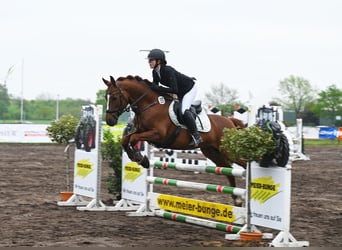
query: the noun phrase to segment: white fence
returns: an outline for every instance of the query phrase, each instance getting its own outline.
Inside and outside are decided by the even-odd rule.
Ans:
[[[49,125],[50,124],[0,124],[0,142],[19,143],[51,143],[52,141],[51,140],[48,136],[46,129]]]
[[[46,129],[50,124],[0,124],[0,142],[17,143],[52,143],[51,139],[48,137]],[[303,126],[303,139],[318,139],[319,135],[320,127],[309,127]],[[287,129],[292,135],[296,135],[296,129],[295,125],[294,127],[288,127]],[[124,130],[120,127],[119,129]]]

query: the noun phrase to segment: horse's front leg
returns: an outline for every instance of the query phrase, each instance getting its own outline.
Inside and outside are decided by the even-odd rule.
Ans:
[[[140,142],[154,140],[158,139],[159,137],[155,130],[150,130],[139,133],[132,133],[129,139],[128,146],[132,152],[133,158],[133,160],[139,163],[139,164],[145,168],[149,168],[150,164],[150,162],[146,155],[143,156],[139,148],[135,147],[139,141]]]
[[[129,159],[140,164],[141,165],[145,168],[149,168],[149,161],[147,157],[142,155],[140,149],[136,147],[135,147],[137,143],[131,143],[130,136],[123,136],[122,141],[122,146],[124,150],[127,154],[129,158]]]
[[[127,135],[126,137],[125,134],[122,138],[122,140],[121,144],[123,148],[123,149],[127,154],[130,160],[135,161],[134,157],[135,153],[134,155],[134,150],[130,143],[130,136],[132,135]]]

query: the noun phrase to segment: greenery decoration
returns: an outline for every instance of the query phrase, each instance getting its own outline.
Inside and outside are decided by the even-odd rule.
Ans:
[[[108,162],[109,167],[113,169],[113,173],[110,173],[107,179],[107,189],[110,194],[116,194],[118,199],[120,199],[122,182],[121,180],[122,170],[122,155],[121,136],[116,136],[108,129],[103,129],[103,141],[101,149],[102,159]]]
[[[233,163],[236,160],[241,159],[247,161],[247,178],[248,183],[251,183],[251,162],[253,161],[260,162],[263,156],[267,154],[271,154],[275,149],[272,133],[264,130],[261,128],[256,126],[253,126],[242,129],[224,129],[224,134],[221,140],[221,149],[228,153]],[[251,219],[251,204],[250,206],[251,188],[249,184],[246,192],[246,196],[247,218],[246,226],[247,232],[252,232]]]
[[[76,130],[77,124],[78,126],[79,119],[78,119],[71,115],[63,115],[60,119],[53,121],[47,129],[48,135],[51,139],[52,141],[57,143],[60,144],[69,144],[70,140],[74,139],[75,138]]]
[[[251,126],[243,129],[224,129],[224,134],[221,139],[221,149],[229,154],[232,162],[236,160],[240,159],[244,160],[248,162],[254,161],[259,162],[265,154],[269,154],[275,151],[274,144],[272,133],[263,130],[259,127],[255,126]]]

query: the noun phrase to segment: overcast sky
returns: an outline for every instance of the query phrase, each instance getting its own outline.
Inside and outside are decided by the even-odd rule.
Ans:
[[[89,99],[95,101],[97,91],[105,87],[101,78],[125,76],[131,74],[152,80],[151,72],[146,59],[146,53],[138,50],[157,48],[171,51],[167,55],[168,64],[185,74],[196,77],[200,89],[199,98],[203,98],[205,93],[209,92],[211,86],[223,83],[229,87],[238,91],[240,101],[258,105],[267,103],[274,97],[281,97],[278,91],[279,81],[291,75],[303,77],[320,90],[334,83],[342,89],[342,0],[168,0],[42,0],[0,0],[0,79],[2,83],[9,68],[15,64],[14,70],[7,81],[9,93],[20,98],[22,91],[24,99],[34,99],[41,95],[63,99],[68,97]]]

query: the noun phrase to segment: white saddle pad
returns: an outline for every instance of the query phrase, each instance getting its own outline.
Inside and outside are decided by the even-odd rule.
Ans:
[[[196,116],[196,122],[197,128],[199,132],[209,132],[211,129],[211,124],[208,116],[206,112],[202,109],[201,113]],[[172,122],[177,126],[187,129],[183,124],[180,124],[174,111],[174,105],[175,101],[172,101],[172,102],[169,107],[169,115]]]

